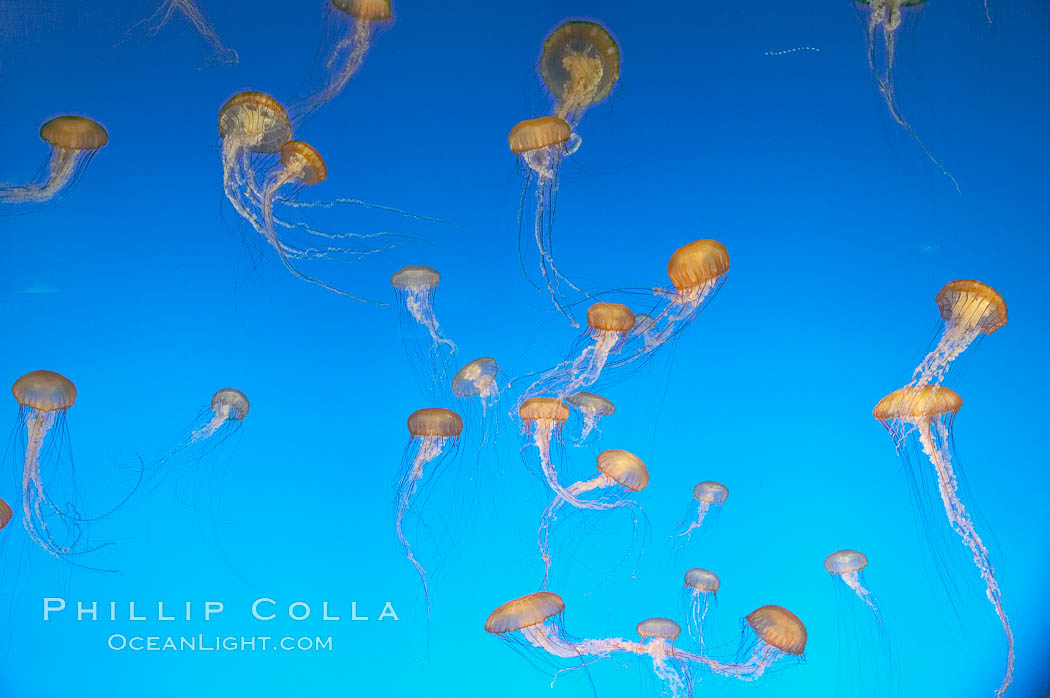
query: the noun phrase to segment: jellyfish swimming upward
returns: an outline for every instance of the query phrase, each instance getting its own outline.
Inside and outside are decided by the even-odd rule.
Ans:
[[[1007,308],[1003,297],[991,287],[981,282],[972,280],[956,280],[945,285],[935,297],[945,327],[936,345],[924,358],[914,372],[909,386],[916,387],[939,384],[943,381],[952,362],[983,335],[990,335],[1005,325],[1008,319]]]
[[[22,518],[25,529],[31,540],[51,555],[60,558],[69,555],[80,536],[80,527],[74,503],[56,501],[48,487],[58,479],[59,473],[47,471],[48,467],[54,468],[58,464],[48,461],[49,441],[65,437],[65,413],[75,402],[77,395],[76,386],[67,378],[53,371],[37,370],[20,377],[13,385],[12,392],[20,407],[20,422],[25,428],[25,446],[21,485],[22,489]]]
[[[408,419],[410,440],[403,459],[401,476],[397,489],[395,508],[395,526],[398,539],[408,560],[416,570],[422,583],[429,616],[429,594],[426,569],[417,559],[406,531],[408,517],[413,517],[417,523],[421,523],[421,512],[412,506],[414,498],[427,480],[433,478],[443,459],[451,455],[463,429],[462,418],[452,410],[437,408],[425,408],[413,412]]]
[[[867,29],[867,54],[870,68],[874,74],[879,89],[895,121],[909,133],[930,161],[959,189],[958,182],[932,154],[910,124],[903,116],[897,104],[894,85],[894,65],[896,57],[896,37],[903,20],[903,9],[925,5],[926,0],[855,0],[868,8]],[[879,54],[876,36],[880,31],[882,35],[883,51]]]
[[[238,53],[226,46],[194,0],[164,0],[151,16],[139,22],[131,31],[143,25],[147,37],[153,37],[165,26],[169,23],[176,14],[181,14],[211,47],[213,60],[224,63],[238,63]]]
[[[417,379],[425,394],[434,395],[435,391],[447,389],[448,376],[457,351],[455,343],[443,335],[435,311],[435,295],[442,276],[434,269],[424,265],[402,267],[392,276],[391,283],[396,295],[400,323],[405,349]],[[461,382],[460,387],[464,388],[466,384]]]
[[[312,112],[340,95],[360,69],[371,46],[377,27],[390,22],[392,17],[390,0],[329,0],[338,22],[344,25],[349,21],[349,27],[338,40],[327,60],[326,66],[329,76],[325,86],[296,105],[294,111],[301,114]]]
[[[678,524],[676,532],[673,537],[684,537],[687,543],[695,531],[700,529],[706,519],[711,519],[711,512],[718,513],[727,498],[729,493],[728,488],[718,482],[706,481],[698,484],[694,487],[693,494],[695,513]]]
[[[44,123],[40,130],[40,137],[51,146],[51,153],[42,181],[19,185],[0,184],[0,203],[14,204],[47,202],[74,185],[81,177],[97,151],[108,143],[108,133],[100,124],[88,118],[77,116],[59,116]]]
[[[499,636],[523,655],[541,660],[558,659],[568,660],[563,672],[581,668],[597,660],[620,655],[632,655],[651,659],[654,674],[663,684],[666,694],[677,697],[689,697],[693,691],[693,669],[702,669],[718,675],[744,680],[757,680],[781,658],[787,656],[802,657],[807,641],[806,629],[796,615],[779,606],[763,606],[745,617],[745,633],[738,656],[731,662],[722,662],[704,655],[681,650],[674,643],[681,631],[679,624],[671,619],[659,617],[646,619],[636,626],[639,641],[615,637],[590,639],[575,638],[566,632],[563,619],[565,604],[561,597],[552,592],[540,591],[506,602],[490,614],[484,626],[486,632]]]
[[[918,450],[929,462],[933,468],[941,501],[951,527],[972,554],[973,562],[985,586],[985,595],[993,607],[1003,628],[1007,643],[1007,660],[1005,674],[997,695],[1003,695],[1012,681],[1014,661],[1014,642],[1012,630],[1003,607],[1002,595],[988,551],[976,529],[959,492],[958,479],[951,452],[953,442],[952,427],[955,416],[963,404],[960,396],[946,387],[925,385],[920,387],[905,387],[887,395],[874,408],[874,417],[885,427],[892,437],[898,452],[904,458],[906,466],[911,467],[909,451],[916,452],[915,444],[908,441],[917,441]]]
[[[202,460],[240,431],[242,424],[250,409],[250,403],[244,393],[239,390],[231,388],[224,388],[215,392],[207,406],[201,409],[190,427],[176,438],[173,446],[160,458],[155,467],[162,468],[155,475],[162,478],[167,474],[167,467],[176,462],[186,460],[182,457],[191,453],[195,455],[191,460]]]
[[[545,588],[549,581],[552,561],[551,538],[560,513],[566,504],[581,510],[602,511],[618,508],[634,509],[638,505],[627,497],[645,488],[649,481],[649,472],[644,462],[634,454],[622,449],[608,449],[599,454],[597,461],[597,472],[594,478],[579,481],[570,485],[564,490],[567,496],[557,494],[542,515],[538,535],[539,548],[544,564],[544,577],[541,588]],[[637,517],[634,521],[636,538],[637,536]]]
[[[709,617],[717,605],[717,593],[720,588],[720,578],[714,572],[700,568],[692,568],[685,573],[683,591],[688,633],[702,653],[706,643],[706,633]]]
[[[327,168],[320,154],[305,142],[292,140],[292,129],[285,109],[272,96],[259,92],[242,92],[229,99],[219,111],[219,131],[222,141],[223,186],[225,194],[237,213],[275,250],[282,264],[294,277],[355,300],[365,300],[299,270],[301,263],[318,260],[351,262],[380,250],[374,249],[353,249],[334,244],[338,240],[371,236],[348,233],[331,233],[315,229],[305,224],[288,220],[274,212],[277,206],[295,204],[280,192],[286,188],[295,195],[300,189],[322,183],[327,177]],[[305,243],[293,243],[287,236],[293,231],[305,236]],[[274,163],[274,154],[280,158]]]
[[[581,415],[581,425],[577,440],[581,443],[585,442],[592,433],[600,434],[599,421],[615,413],[615,406],[610,400],[598,394],[582,391],[567,396],[564,401]]]

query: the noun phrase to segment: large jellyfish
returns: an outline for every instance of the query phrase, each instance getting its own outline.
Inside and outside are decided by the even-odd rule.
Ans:
[[[1004,300],[998,292],[982,282],[970,280],[956,280],[945,285],[936,296],[936,301],[945,324],[943,332],[933,350],[929,352],[915,370],[909,386],[916,387],[939,384],[943,381],[951,363],[982,335],[992,334],[1007,323],[1007,308]]]
[[[598,302],[589,307],[587,313],[587,329],[573,345],[568,359],[543,373],[525,392],[526,398],[540,393],[553,394],[563,399],[582,388],[592,385],[598,380],[611,357],[624,346],[625,339],[634,326],[634,314],[629,308],[619,303]]]
[[[342,17],[349,20],[351,26],[348,31],[335,45],[326,63],[329,76],[325,86],[296,105],[293,110],[300,115],[310,113],[340,95],[360,69],[371,46],[376,28],[392,19],[390,0],[330,0],[331,7]]]
[[[10,506],[2,499],[0,499],[0,532],[9,524],[13,517],[13,512]]]
[[[649,473],[643,461],[635,455],[625,450],[617,449],[608,449],[599,454],[597,461],[597,474],[593,478],[576,482],[565,489],[566,495],[557,494],[542,515],[538,533],[539,548],[544,564],[544,577],[541,588],[546,588],[549,581],[552,561],[551,536],[563,505],[568,504],[578,509],[602,511],[618,508],[636,509],[638,505],[628,496],[645,488],[649,481]],[[635,539],[637,536],[638,514],[634,514]],[[593,497],[583,498],[587,493],[595,493]]]
[[[453,454],[463,428],[461,416],[450,410],[439,408],[423,408],[412,413],[407,421],[410,438],[402,463],[401,474],[395,501],[395,525],[398,539],[408,560],[415,567],[422,584],[429,617],[429,594],[426,569],[416,558],[405,530],[407,517],[411,516],[420,522],[422,513],[413,506],[413,498],[422,487],[436,476],[436,471],[440,469],[442,460]]]
[[[327,174],[325,163],[316,150],[304,142],[292,140],[292,130],[286,111],[272,96],[258,92],[242,92],[229,99],[219,111],[219,132],[222,139],[223,190],[236,211],[277,253],[284,267],[296,278],[358,301],[363,299],[302,272],[296,263],[315,260],[354,261],[379,250],[375,249],[354,249],[331,245],[334,239],[372,237],[353,233],[330,233],[314,229],[306,224],[286,220],[275,213],[275,205],[292,203],[290,199],[278,195],[281,189],[287,187],[295,190],[323,182]],[[277,229],[298,230],[307,236],[308,244],[291,244]],[[314,240],[322,240],[326,247],[313,247]],[[275,165],[272,157],[280,155]]]
[[[559,117],[548,116],[522,121],[514,126],[509,135],[510,150],[518,156],[524,167],[525,178],[519,210],[519,236],[523,225],[527,192],[535,179],[536,206],[533,221],[533,236],[537,248],[542,279],[557,309],[570,320],[574,327],[578,325],[567,309],[565,295],[561,288],[563,283],[573,290],[581,290],[557,270],[552,253],[552,235],[554,214],[559,181],[558,176],[561,161],[572,154],[580,146],[580,139],[572,133],[571,126]],[[520,248],[523,268],[525,256]]]
[[[717,593],[720,587],[720,579],[714,572],[700,568],[691,568],[684,575],[683,595],[688,633],[702,654],[705,648],[710,622],[709,617],[713,615],[717,607]]]
[[[874,416],[889,432],[899,453],[908,468],[913,468],[909,448],[914,452],[918,450],[928,459],[934,470],[941,500],[950,525],[972,555],[973,561],[985,586],[985,593],[1002,625],[1007,643],[1007,660],[1005,674],[997,695],[1003,696],[1012,681],[1014,661],[1014,642],[1012,630],[1003,608],[1002,595],[988,552],[959,494],[958,476],[952,461],[952,424],[955,416],[962,405],[962,399],[954,392],[942,386],[925,385],[918,387],[905,387],[886,396],[874,407]]]
[[[51,155],[46,167],[46,175],[41,181],[20,185],[0,184],[0,203],[18,204],[23,203],[37,203],[49,201],[78,181],[98,150],[108,143],[108,133],[101,125],[90,119],[78,116],[60,116],[43,123],[39,136],[51,146]]]
[[[560,444],[563,425],[570,415],[568,406],[558,398],[544,397],[527,398],[517,409],[522,423],[522,436],[531,437],[522,446],[522,458],[528,466],[528,453],[532,445],[536,446],[540,472],[551,489],[557,494],[571,500],[576,498],[562,487],[559,481],[557,466],[552,457],[552,448],[556,443]]]
[[[565,609],[564,601],[556,593],[540,591],[505,603],[490,614],[484,625],[486,632],[499,636],[521,653],[541,660],[560,659],[569,661],[562,671],[577,669],[600,659],[625,654],[647,657],[652,661],[654,673],[672,696],[692,696],[692,667],[703,668],[716,674],[744,680],[757,680],[779,659],[786,656],[802,657],[807,638],[805,626],[793,613],[779,606],[763,606],[745,617],[745,631],[738,656],[728,664],[703,655],[685,651],[673,646],[681,631],[676,621],[665,618],[649,618],[636,626],[641,642],[619,638],[582,639],[571,636],[565,630],[562,615]]]
[[[55,372],[39,369],[22,376],[13,384],[12,392],[20,407],[20,424],[25,425],[26,435],[22,481],[22,519],[26,531],[33,542],[55,557],[62,558],[70,554],[81,535],[79,515],[73,502],[62,502],[58,496],[72,496],[73,493],[52,493],[48,487],[57,481],[59,474],[46,469],[57,467],[57,463],[47,461],[59,458],[64,443],[53,449],[48,448],[50,441],[66,439],[65,411],[74,405],[77,394],[74,384],[67,378]]]
[[[729,493],[728,488],[720,483],[712,481],[704,481],[695,486],[693,492],[694,504],[690,506],[690,512],[696,511],[685,518],[677,524],[675,533],[672,537],[685,537],[687,543],[695,530],[700,529],[706,519],[709,523],[708,528],[712,525],[711,519],[719,513]]]
[[[878,602],[865,581],[864,570],[868,564],[867,557],[863,553],[853,550],[840,550],[829,555],[823,565],[832,578],[839,578],[841,582],[835,581],[839,620],[839,654],[850,654],[848,662],[840,658],[841,671],[850,678],[845,682],[863,690],[864,696],[880,696],[891,692],[892,676],[892,664],[889,637],[884,628]]]
[[[615,414],[615,406],[610,400],[598,394],[582,391],[567,396],[564,401],[580,414],[581,424],[577,440],[580,444],[585,443],[592,433],[600,434],[599,420]]]
[[[545,41],[539,64],[540,74],[548,89],[557,100],[553,114],[575,126],[587,108],[605,99],[611,91],[619,76],[620,66],[620,54],[618,46],[609,32],[598,23],[587,21],[567,21],[554,30]]]
[[[896,102],[893,76],[896,48],[896,33],[902,22],[902,9],[924,5],[927,0],[855,0],[869,7],[870,11],[867,22],[867,54],[870,68],[874,74],[880,92],[884,98],[895,121],[908,131],[930,161],[938,167],[945,176],[949,178],[958,191],[959,186],[957,181],[948,171],[931,153],[913,128],[904,118]],[[882,32],[884,50],[880,60],[877,56],[877,45],[876,36],[877,30]]]
[[[181,13],[207,42],[211,48],[213,60],[225,63],[238,63],[238,53],[225,45],[194,0],[163,0],[154,13],[134,26],[131,31],[143,25],[147,36],[153,38],[172,18],[176,12]]]
[[[457,349],[455,343],[443,335],[435,313],[434,303],[436,290],[441,278],[437,271],[427,266],[407,266],[398,270],[391,278],[391,283],[397,296],[397,303],[404,346],[415,375],[424,393],[433,397],[437,391],[447,390],[448,377]]]

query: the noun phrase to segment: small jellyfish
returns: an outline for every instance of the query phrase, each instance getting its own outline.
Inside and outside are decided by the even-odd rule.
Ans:
[[[487,413],[493,405],[497,404],[500,396],[500,387],[498,379],[500,372],[499,366],[495,359],[488,357],[481,357],[466,364],[454,375],[452,382],[452,390],[454,395],[459,398],[477,398],[482,407],[483,415]]]
[[[870,68],[874,74],[879,89],[895,121],[908,131],[930,161],[938,167],[944,175],[950,179],[957,190],[959,186],[957,181],[929,151],[914,129],[904,118],[896,102],[894,86],[894,67],[896,48],[896,34],[902,22],[902,9],[924,5],[927,0],[855,0],[859,3],[868,6],[870,11],[867,23],[867,54]],[[876,34],[877,30],[882,32],[884,48],[881,60],[877,61],[877,47]]]
[[[190,23],[197,32],[207,41],[212,51],[212,60],[229,64],[238,62],[238,53],[224,44],[201,10],[193,0],[164,0],[150,17],[142,20],[129,30],[129,34],[144,25],[146,36],[153,38],[170,21],[176,12],[180,12]]]
[[[958,475],[952,461],[952,423],[963,402],[957,393],[942,386],[924,385],[919,387],[909,386],[890,393],[877,404],[873,412],[874,416],[889,432],[900,455],[909,469],[914,469],[909,450],[915,451],[915,440],[919,450],[934,468],[939,494],[951,527],[970,551],[975,565],[985,586],[985,594],[1001,622],[1007,642],[1007,660],[1005,674],[997,695],[1002,696],[1012,682],[1014,662],[1014,640],[1012,630],[1003,607],[1002,595],[989,554],[959,494]]]
[[[294,111],[301,115],[310,113],[340,95],[360,69],[371,46],[376,29],[392,20],[390,0],[330,0],[330,5],[342,25],[349,19],[351,26],[335,45],[326,63],[329,76],[326,85],[294,107]]]
[[[728,488],[717,482],[705,481],[694,486],[693,497],[696,504],[690,507],[690,512],[695,505],[695,513],[677,524],[676,533],[671,537],[680,537],[685,536],[687,543],[693,532],[700,528],[707,519],[709,528],[713,525],[712,518],[719,513],[729,493]]]
[[[74,384],[67,378],[55,372],[40,369],[22,376],[13,384],[12,392],[20,407],[19,424],[24,425],[26,437],[22,481],[22,518],[25,529],[32,541],[54,557],[62,558],[70,554],[81,535],[80,521],[75,502],[64,503],[48,488],[65,474],[47,471],[58,468],[57,460],[62,451],[68,451],[68,444],[58,443],[55,448],[49,448],[50,442],[66,440],[65,412],[75,403],[77,392]]]
[[[542,279],[557,309],[570,320],[573,326],[578,326],[568,310],[561,286],[563,282],[573,290],[581,290],[557,270],[552,253],[552,235],[560,165],[563,159],[573,154],[580,145],[580,138],[573,133],[570,125],[559,117],[547,116],[523,121],[513,126],[508,139],[511,152],[519,157],[525,177],[518,218],[520,235],[526,210],[525,203],[528,190],[534,183],[536,202],[533,223],[534,240],[537,248]],[[522,253],[522,266],[525,267],[525,257]]]
[[[391,283],[397,296],[400,325],[406,352],[418,382],[425,393],[432,396],[439,390],[444,390],[448,382],[448,375],[457,351],[455,343],[443,336],[434,309],[435,293],[441,277],[436,270],[426,266],[407,266],[398,270],[391,278]]]
[[[525,392],[526,398],[541,393],[555,394],[560,398],[564,398],[582,388],[592,385],[599,379],[611,356],[624,346],[625,339],[634,326],[634,313],[627,307],[619,303],[598,302],[589,307],[587,313],[587,329],[574,343],[568,359],[541,374]]]
[[[49,201],[65,190],[71,188],[80,178],[97,151],[108,143],[108,134],[104,127],[90,119],[78,116],[59,116],[44,123],[40,130],[40,137],[51,146],[50,158],[46,166],[46,176],[42,181],[21,185],[0,184],[0,203],[18,204],[23,203],[39,203]]]
[[[412,413],[407,421],[410,439],[402,460],[401,475],[396,494],[395,509],[395,525],[398,539],[409,562],[414,566],[421,580],[429,618],[429,594],[426,569],[416,558],[405,530],[407,517],[412,516],[422,523],[420,512],[413,507],[413,499],[419,490],[436,477],[443,461],[454,454],[463,426],[461,417],[451,410],[439,408],[423,408]]]
[[[522,447],[523,458],[528,466],[527,454],[531,444],[537,448],[540,472],[552,490],[557,494],[570,499],[575,499],[560,484],[557,471],[557,467],[552,458],[552,445],[556,442],[560,443],[563,425],[569,416],[569,408],[560,399],[548,397],[535,397],[526,399],[519,407],[518,412],[522,423],[521,432],[524,437],[530,437]]]
[[[551,537],[560,512],[565,503],[582,510],[603,511],[618,508],[634,509],[638,506],[629,496],[647,487],[649,480],[648,469],[642,460],[628,451],[619,449],[608,449],[599,454],[597,461],[597,475],[591,479],[574,483],[564,490],[565,495],[557,494],[542,515],[538,533],[539,546],[544,565],[544,577],[541,588],[545,588],[549,581],[552,561]],[[598,495],[584,499],[582,495],[593,492]],[[635,529],[634,537],[637,538],[637,519],[634,519]]]
[[[578,411],[582,419],[582,424],[577,442],[584,443],[593,432],[600,434],[599,420],[614,414],[615,408],[612,402],[603,396],[588,392],[580,391],[567,396],[564,401]]]
[[[552,32],[545,41],[539,64],[540,74],[546,86],[557,100],[554,110],[554,115],[574,125],[578,122],[587,108],[603,100],[608,96],[619,77],[620,67],[620,53],[619,48],[612,36],[603,26],[594,21],[566,21]]]
[[[979,281],[967,280],[956,280],[945,285],[936,296],[936,301],[945,324],[943,332],[936,345],[925,357],[915,370],[909,386],[916,387],[939,384],[943,381],[951,363],[982,335],[992,334],[1007,323],[1007,307],[1001,295],[991,287]]]
[[[681,633],[681,629],[678,623],[668,618],[657,617],[644,620],[636,626],[636,630],[641,639],[647,655],[652,659],[654,675],[664,684],[666,692],[673,696],[687,696],[692,694],[692,680],[687,663],[676,657],[674,643]]]
[[[650,352],[656,348],[660,343],[655,320],[651,315],[644,313],[639,313],[635,315],[635,325],[629,336],[632,338],[638,338],[643,342],[643,351]]]
[[[863,553],[853,550],[841,550],[828,555],[823,566],[833,578],[842,579],[842,584],[835,582],[839,621],[839,655],[848,655],[848,659],[840,656],[839,664],[844,675],[844,685],[858,684],[863,687],[863,695],[872,696],[889,694],[892,674],[891,651],[888,635],[884,629],[877,599],[864,580],[864,569],[868,564],[867,557]]]
[[[720,578],[713,572],[700,568],[692,568],[685,573],[683,591],[684,602],[688,633],[703,654],[708,632],[709,616],[715,612],[717,605],[717,593],[720,587]]]
[[[225,194],[237,213],[275,250],[284,267],[296,278],[358,301],[368,301],[302,272],[296,264],[308,261],[323,260],[350,262],[379,251],[379,249],[355,249],[332,245],[334,239],[373,237],[354,233],[331,233],[315,229],[306,224],[287,220],[275,214],[275,205],[299,206],[293,199],[278,195],[280,190],[287,187],[297,194],[300,189],[323,182],[327,175],[326,165],[317,151],[306,143],[292,140],[292,130],[285,108],[271,96],[258,92],[242,92],[229,99],[219,112],[219,131],[222,142],[223,185]],[[294,244],[278,233],[278,229],[300,231],[308,237],[307,244]],[[325,241],[326,247],[313,247],[315,240]],[[280,156],[276,166],[272,166],[272,155]]]

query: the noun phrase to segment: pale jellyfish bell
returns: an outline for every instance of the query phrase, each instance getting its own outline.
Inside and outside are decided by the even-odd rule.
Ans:
[[[404,345],[416,377],[424,391],[433,396],[438,389],[446,389],[448,378],[457,349],[455,343],[443,335],[435,311],[435,294],[442,277],[438,271],[427,265],[404,266],[392,275],[391,284],[398,299],[398,310]]]

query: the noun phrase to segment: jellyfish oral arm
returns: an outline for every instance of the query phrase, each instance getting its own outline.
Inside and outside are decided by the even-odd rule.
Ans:
[[[54,146],[48,166],[48,177],[43,184],[29,184],[22,186],[7,188],[0,187],[0,203],[35,203],[48,201],[53,198],[70,183],[80,161],[85,156],[82,151]]]
[[[210,421],[193,432],[190,439],[191,444],[210,437],[229,419],[230,405],[221,404],[214,407],[215,411]]]
[[[918,422],[919,441],[923,451],[935,467],[940,494],[950,524],[972,553],[974,562],[986,587],[986,596],[992,604],[1004,630],[1008,647],[1007,667],[1003,681],[996,695],[1002,696],[1012,682],[1014,663],[1014,642],[1012,630],[1002,605],[1002,596],[986,549],[958,495],[957,480],[946,445],[951,438],[944,420],[933,421],[925,419]]]
[[[406,291],[405,303],[407,309],[413,318],[428,331],[435,348],[442,345],[454,352],[456,348],[454,343],[441,335],[439,326],[429,294],[429,289],[408,287]]]
[[[69,549],[58,546],[52,538],[46,522],[44,508],[47,507],[60,514],[60,510],[50,500],[45,491],[40,470],[40,455],[44,440],[55,420],[55,413],[36,410],[32,410],[27,416],[27,443],[25,455],[22,485],[23,497],[23,524],[31,540],[56,557],[69,553]]]
[[[574,504],[577,508],[598,509],[605,509],[624,504],[620,502],[609,504],[580,500],[579,497],[582,493],[605,487],[611,487],[617,483],[602,472],[592,480],[577,482],[569,486],[565,491],[572,499],[556,494],[555,498],[543,513],[538,533],[538,541],[545,569],[544,577],[541,588],[545,589],[548,582],[552,558],[550,554],[550,538],[553,526],[557,518],[557,513],[566,501]]]
[[[881,615],[874,597],[871,593],[863,584],[861,579],[859,570],[852,570],[852,571],[841,573],[840,576],[845,584],[856,593],[856,594],[873,612],[881,625]]]
[[[698,506],[698,512],[694,521],[684,530],[680,533],[675,534],[677,538],[686,535],[687,539],[691,536],[691,532],[701,527],[706,514],[711,505],[709,502],[701,501]]]
[[[915,370],[910,385],[920,387],[934,383],[940,383],[952,362],[968,348],[979,335],[979,325],[991,306],[988,300],[978,297],[974,298],[960,297],[952,308],[945,329],[936,346],[923,360]]]
[[[424,590],[424,595],[428,597],[428,588],[425,569],[413,554],[410,543],[403,529],[405,516],[411,509],[411,499],[415,495],[426,465],[441,455],[447,439],[443,437],[429,436],[422,436],[420,440],[419,447],[413,459],[410,470],[405,474],[399,488],[400,497],[397,503],[396,516],[396,533],[408,560],[415,568],[422,582]],[[429,613],[429,599],[427,603]]]

